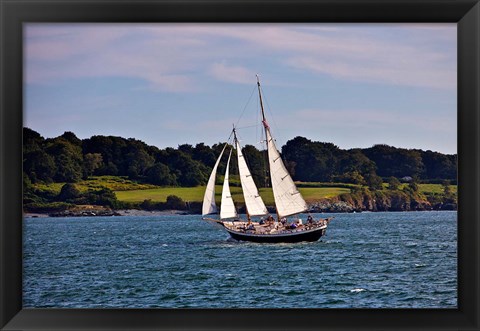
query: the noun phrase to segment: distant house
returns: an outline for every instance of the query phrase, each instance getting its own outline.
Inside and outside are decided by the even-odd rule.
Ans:
[[[409,176],[404,176],[406,177],[402,177],[401,180],[401,181],[406,182],[410,182],[414,179],[413,178]]]

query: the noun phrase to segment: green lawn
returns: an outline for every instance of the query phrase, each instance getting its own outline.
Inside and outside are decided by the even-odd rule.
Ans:
[[[159,187],[151,184],[143,184],[135,182],[130,180],[125,177],[119,176],[90,176],[87,180],[83,180],[75,184],[79,191],[84,192],[91,190],[99,190],[103,188],[108,188],[115,191],[138,190],[142,190],[147,189],[156,188]],[[51,183],[47,184],[39,183],[37,184],[33,184],[34,188],[44,191],[50,191],[58,194],[65,183]]]
[[[185,201],[193,202],[194,201],[202,201],[205,190],[205,186],[187,188],[183,187],[165,188],[160,188],[141,190],[119,191],[115,191],[117,197],[120,201],[135,202],[141,202],[147,199],[160,202],[166,201],[167,196],[171,195],[175,195],[182,198]],[[299,188],[299,190],[303,196],[307,201],[314,201],[322,198],[326,198],[336,196],[340,194],[351,192],[348,188],[329,187],[321,188],[309,188]],[[268,188],[262,188],[258,191],[267,205],[273,205],[273,197],[272,190]],[[241,203],[244,201],[241,189],[240,187],[231,187],[231,191],[234,201]],[[220,185],[216,185],[216,199],[219,204],[220,202],[222,186]]]
[[[420,193],[443,193],[444,189],[442,184],[418,184],[419,188]],[[453,194],[457,192],[457,185],[450,185],[450,188]],[[398,188],[402,189],[409,184],[403,183]],[[384,189],[388,189],[388,185],[387,183],[383,183],[383,187]]]
[[[419,188],[420,192],[425,193],[443,193],[444,191],[443,185],[439,184],[419,184]],[[452,193],[456,193],[457,191],[457,185],[450,185],[450,188]]]
[[[130,180],[125,177],[113,176],[93,176],[88,179],[75,184],[80,191],[97,190],[106,187],[114,191],[117,197],[121,201],[134,202],[141,202],[147,199],[158,202],[164,202],[169,195],[176,195],[186,201],[192,202],[196,201],[201,202],[205,191],[205,186],[191,187],[159,187],[154,185],[138,183]],[[315,183],[299,182],[297,184],[299,190],[307,202],[315,201],[320,199],[333,197],[341,194],[350,192],[350,188],[357,185],[338,183]],[[421,193],[443,193],[443,186],[440,184],[419,184],[419,189]],[[33,184],[35,188],[45,191],[49,191],[58,194],[64,183],[52,183],[50,184]],[[267,205],[274,205],[271,188],[260,188],[259,190],[262,197]],[[231,192],[235,202],[243,203],[243,196],[240,186],[231,186]],[[222,185],[216,185],[216,200],[220,204]],[[450,185],[453,194],[457,192],[457,185]],[[401,184],[402,187],[408,184]],[[235,184],[233,180],[230,184]],[[385,189],[388,185],[384,184]]]

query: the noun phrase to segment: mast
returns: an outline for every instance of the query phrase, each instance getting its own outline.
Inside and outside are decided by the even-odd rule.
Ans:
[[[262,113],[262,121],[265,131],[267,145],[269,166],[270,172],[270,177],[278,219],[306,211],[308,207],[305,201],[298,190],[285,166],[282,161],[280,154],[277,149],[273,138],[271,135],[269,126],[266,120],[264,111],[259,79],[257,74],[257,83],[259,94]]]
[[[266,150],[268,150],[267,132],[268,124],[267,125],[263,104],[263,99],[262,97],[259,79],[258,73],[256,76],[257,80],[257,85],[259,96],[262,118],[262,123],[264,127],[265,135],[266,146]],[[265,167],[265,181],[264,183],[265,187],[268,187],[267,167]],[[268,163],[268,157],[265,156],[267,154],[263,154],[265,163],[265,158]]]
[[[229,168],[232,151],[231,149],[230,152],[227,163],[226,167],[222,193],[221,205],[220,210],[220,219],[236,218],[238,216],[231,194],[229,186]]]
[[[239,143],[236,134],[236,130],[234,125],[233,130],[234,140],[234,144],[237,150],[237,154],[239,161],[241,153]],[[248,221],[250,221],[250,216],[248,208],[246,201],[245,202],[245,206],[247,218]],[[240,164],[241,163],[237,162],[237,166],[240,173],[240,171]],[[242,182],[241,175],[242,174],[240,174],[240,178],[241,184],[243,184]],[[243,192],[243,189],[242,190]],[[245,195],[245,192],[244,193]]]
[[[262,199],[259,193],[241,149],[239,141],[237,138],[235,129],[233,130],[234,138],[234,144],[237,151],[238,163],[238,171],[240,176],[240,180],[246,208],[247,214],[247,218],[250,219],[250,216],[262,216],[267,214],[268,212]]]
[[[262,122],[264,125],[265,131],[267,130],[268,126],[266,122],[265,114],[264,112],[263,101],[260,86],[259,78],[258,73],[256,76],[257,80],[257,84],[259,96],[261,109],[262,115]]]

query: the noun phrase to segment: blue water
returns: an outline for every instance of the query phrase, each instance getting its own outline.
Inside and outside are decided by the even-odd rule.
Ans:
[[[292,244],[258,244],[232,241],[223,230],[201,220],[199,216],[184,216],[56,218],[25,218],[24,223],[24,260],[23,307],[54,307],[87,308],[99,307],[134,308],[172,307],[219,308],[256,307],[269,308],[296,307],[325,308],[457,308],[457,212],[408,212],[403,213],[374,213],[336,214],[327,231],[327,235],[317,242]]]

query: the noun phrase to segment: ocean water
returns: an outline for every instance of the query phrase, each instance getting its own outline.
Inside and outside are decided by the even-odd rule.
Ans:
[[[24,258],[23,307],[93,308],[370,308],[457,308],[457,212],[402,212],[392,213],[322,214],[321,217],[336,216],[319,242],[290,244],[262,244],[233,241],[222,229],[201,220],[200,216],[181,216],[177,215],[129,217],[37,218],[25,218],[24,223]]]

